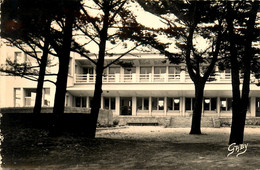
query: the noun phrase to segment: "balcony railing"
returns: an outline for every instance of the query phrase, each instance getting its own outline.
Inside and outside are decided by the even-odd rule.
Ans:
[[[136,74],[106,74],[104,75],[103,76],[103,82],[106,83],[129,83],[148,82],[179,82],[180,80],[181,75],[179,74]],[[77,83],[94,83],[95,81],[95,74],[76,74],[75,81]]]
[[[183,73],[175,74],[125,74],[104,74],[103,77],[103,83],[174,83],[174,82],[178,83],[182,83],[187,82],[185,83],[191,82],[191,80],[188,73],[182,72]],[[210,76],[208,80],[210,82],[231,82],[231,73],[214,73],[216,74]],[[95,78],[96,78],[95,74],[75,74],[75,77],[74,82],[77,83],[95,83]],[[252,76],[251,74],[252,78],[253,80],[253,74]]]

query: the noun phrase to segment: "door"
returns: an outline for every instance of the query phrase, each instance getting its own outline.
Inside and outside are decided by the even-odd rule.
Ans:
[[[121,97],[120,104],[120,115],[132,115],[132,98],[130,97]]]
[[[260,98],[256,98],[256,117],[260,117]]]

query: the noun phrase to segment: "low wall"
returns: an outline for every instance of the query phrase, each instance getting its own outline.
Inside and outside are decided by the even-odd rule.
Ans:
[[[33,121],[37,121],[39,119],[47,122],[44,123],[48,123],[50,120],[55,118],[55,115],[52,114],[53,108],[49,107],[42,108],[41,113],[42,114],[32,114],[34,108],[30,107],[18,107],[14,108],[1,108],[0,111],[3,115],[4,121],[7,116],[8,118],[9,116],[8,121],[13,121],[10,119],[13,119],[17,121],[20,119],[24,121],[25,122],[29,122],[25,120],[28,119],[28,120],[32,119],[30,123],[34,124]],[[71,126],[69,125],[74,123],[72,121],[70,124],[70,120],[75,122],[77,125],[77,121],[81,122],[84,124],[84,122],[87,123],[90,116],[90,109],[86,108],[70,107],[65,107],[64,114],[58,116],[62,119],[62,120],[66,122],[67,126]],[[105,110],[101,109],[99,113],[98,120],[98,125],[103,126],[109,126],[113,125],[113,115],[112,111],[108,110]],[[84,121],[82,122],[81,119],[85,120]]]
[[[0,113],[33,113],[33,107],[11,107],[7,108],[2,108],[0,109]],[[64,109],[64,113],[86,113],[86,114],[90,113],[90,109],[88,108],[72,107],[65,107]],[[42,107],[41,112],[42,113],[52,113],[53,111],[53,107]]]
[[[245,125],[248,126],[259,126],[260,124],[260,117],[247,117],[245,121]],[[231,126],[232,120],[232,118],[219,118],[221,123],[221,127],[224,127]]]
[[[171,117],[148,117],[146,116],[142,117],[126,116],[121,116],[117,117],[114,117],[114,122],[118,122],[118,125],[122,125],[120,126],[127,125],[136,124],[145,125],[143,124],[155,125],[166,126],[170,124],[170,121]]]
[[[143,125],[149,125],[156,124],[162,126],[176,128],[184,128],[191,127],[191,123],[192,117],[171,116],[146,117],[136,116],[117,116],[119,117],[114,117],[114,122],[116,122],[120,125],[132,125],[136,124]],[[228,117],[202,117],[201,120],[201,127],[213,127],[217,128],[222,127],[227,127],[231,126],[232,118]],[[246,126],[256,125],[260,125],[260,117],[247,117],[245,123]]]

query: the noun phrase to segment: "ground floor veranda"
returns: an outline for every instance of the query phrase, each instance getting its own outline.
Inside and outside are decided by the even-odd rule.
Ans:
[[[158,95],[148,96],[133,96],[132,97],[130,93],[127,97],[126,95],[122,96],[103,95],[101,99],[101,109],[105,109],[112,110],[114,116],[185,116],[190,116],[192,113],[194,105],[194,97],[188,96],[162,96]],[[204,97],[202,105],[202,116],[217,117],[232,117],[232,98],[224,96],[208,96],[208,95]],[[68,93],[66,97],[66,106],[91,108],[92,96],[79,96]],[[249,99],[249,103],[248,108],[247,117],[260,117],[260,97],[251,96]]]

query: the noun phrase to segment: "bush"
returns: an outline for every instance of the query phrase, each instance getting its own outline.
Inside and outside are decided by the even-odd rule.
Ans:
[[[119,120],[118,119],[114,119],[116,120],[113,120],[113,125],[116,126],[119,124]]]

